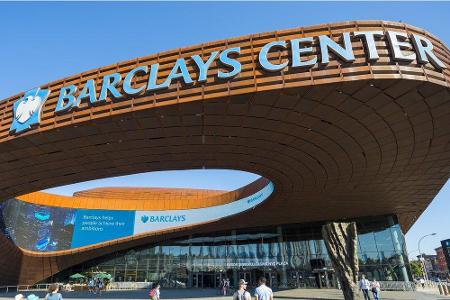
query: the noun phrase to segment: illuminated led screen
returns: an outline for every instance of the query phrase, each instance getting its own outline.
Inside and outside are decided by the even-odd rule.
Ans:
[[[176,227],[183,227],[213,221],[245,211],[254,207],[268,198],[273,193],[273,184],[269,183],[259,191],[249,196],[227,204],[204,208],[181,210],[149,211],[107,210],[73,209],[37,205],[13,199],[0,203],[0,230],[18,246],[27,250],[45,252],[72,249],[134,235],[159,231]]]

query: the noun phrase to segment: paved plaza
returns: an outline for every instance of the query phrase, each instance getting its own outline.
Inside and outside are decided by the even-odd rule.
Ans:
[[[286,300],[312,300],[316,299],[331,300],[339,300],[343,299],[341,291],[333,289],[293,289],[289,290],[275,292],[275,299]],[[216,290],[208,289],[193,289],[181,290],[162,290],[161,295],[162,300],[169,299],[210,300],[219,300],[232,299],[232,296],[218,296]],[[99,295],[95,295],[84,292],[63,293],[63,298],[80,299],[80,300],[87,299],[149,299],[147,290],[131,290],[129,291],[110,291]],[[440,296],[436,290],[432,289],[429,289],[416,292],[398,292],[386,291],[382,292],[380,299],[387,300],[433,300],[450,299],[450,296]],[[7,299],[14,299],[15,292],[6,294],[0,294],[0,300]],[[29,292],[21,292],[26,296],[33,293],[44,299],[45,292]]]

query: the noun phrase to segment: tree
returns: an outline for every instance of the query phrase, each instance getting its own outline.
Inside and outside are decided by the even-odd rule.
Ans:
[[[355,222],[348,223],[331,222],[322,226],[322,235],[330,258],[334,269],[339,279],[344,297],[345,300],[358,300],[362,299],[358,289],[358,280],[359,264],[357,252],[358,247],[357,238],[357,230]]]
[[[414,278],[424,277],[423,276],[423,270],[422,263],[419,261],[411,261],[410,264],[412,274]]]

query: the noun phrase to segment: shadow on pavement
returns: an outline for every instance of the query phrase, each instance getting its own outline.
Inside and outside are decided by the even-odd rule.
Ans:
[[[141,289],[143,290],[108,291],[104,292],[100,295],[90,293],[86,291],[81,292],[77,291],[73,292],[61,292],[63,299],[149,299],[149,290]],[[179,299],[202,298],[232,299],[232,296],[220,296],[218,290],[210,289],[188,289],[184,290],[180,289],[163,289],[161,292],[161,299]],[[0,293],[0,299],[14,299],[15,295],[20,293],[26,296],[33,294],[43,299],[47,293],[44,291],[22,291],[17,293]]]
[[[277,296],[277,295],[273,298],[276,299],[286,299],[303,300],[342,300],[342,298],[327,298],[319,297],[321,298],[313,297],[304,297],[286,296]]]
[[[286,290],[275,292],[274,299],[279,300],[343,300],[341,291],[324,289],[325,290],[307,289],[295,289],[291,290]],[[224,296],[220,295],[218,289],[161,289],[161,299],[166,300],[185,299],[194,300],[232,300],[232,295]],[[149,299],[149,290],[129,290],[127,291],[111,291],[105,292],[100,295],[91,294],[86,291],[82,292],[62,292],[63,299],[125,299]],[[429,293],[395,292],[386,292],[381,293],[381,299],[386,300],[429,300],[446,299],[450,300],[450,297],[444,297],[434,294]],[[23,291],[22,294],[26,296],[33,294],[37,295],[40,299],[44,299],[46,292],[44,291],[37,292],[31,291]],[[17,293],[10,293],[6,294],[0,293],[0,300],[13,299]],[[254,290],[250,289],[251,293]]]

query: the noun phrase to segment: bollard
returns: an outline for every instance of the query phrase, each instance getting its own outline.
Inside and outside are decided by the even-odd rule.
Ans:
[[[444,294],[442,284],[440,284],[439,283],[438,288],[440,295],[443,295]]]

